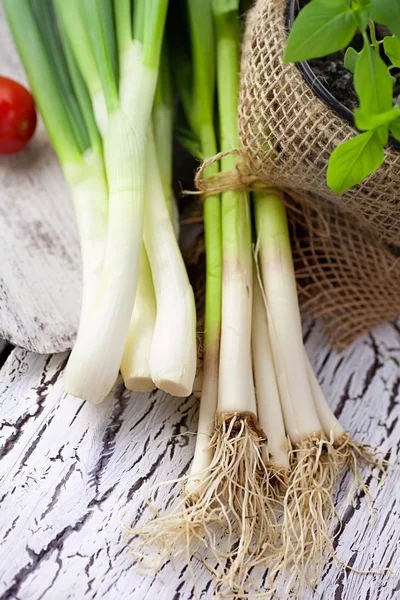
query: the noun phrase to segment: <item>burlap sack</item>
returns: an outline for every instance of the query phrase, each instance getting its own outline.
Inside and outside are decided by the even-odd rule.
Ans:
[[[295,65],[283,65],[282,57],[287,37],[287,0],[257,0],[256,5],[249,15],[244,46],[242,76],[242,92],[240,116],[241,138],[252,172],[271,182],[310,196],[331,201],[350,213],[364,225],[371,225],[375,231],[391,243],[400,245],[400,191],[400,153],[390,148],[386,148],[384,165],[374,174],[354,188],[337,197],[326,185],[326,169],[329,155],[337,144],[355,135],[355,130],[316,97]]]
[[[316,317],[322,317],[325,327],[337,347],[343,347],[360,334],[376,325],[400,315],[400,265],[390,249],[400,244],[400,154],[390,147],[385,150],[385,164],[366,180],[342,195],[336,195],[326,186],[326,169],[330,154],[337,144],[355,135],[355,131],[320,100],[314,94],[295,65],[283,65],[282,57],[287,37],[287,0],[257,0],[247,19],[242,62],[240,109],[239,113],[240,133],[246,165],[252,175],[266,184],[279,186],[301,203],[289,213],[297,227],[294,238],[298,281],[303,308]],[[303,232],[299,237],[299,222]]]
[[[400,259],[396,259],[385,247],[374,233],[363,230],[345,213],[334,205],[327,204],[323,212],[314,210],[308,205],[288,204],[288,212],[292,233],[292,241],[300,301],[303,313],[309,314],[315,318],[321,318],[324,329],[328,334],[334,346],[339,350],[344,348],[360,335],[380,324],[396,318],[400,313]]]

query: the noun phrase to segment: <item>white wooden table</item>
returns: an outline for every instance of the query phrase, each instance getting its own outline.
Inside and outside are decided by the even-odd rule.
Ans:
[[[174,399],[162,393],[148,395],[129,393],[119,382],[104,404],[94,406],[65,396],[62,381],[66,355],[37,355],[16,348],[9,356],[0,374],[0,600],[74,600],[102,598],[109,600],[191,600],[194,596],[193,584],[184,563],[165,567],[161,579],[140,574],[122,540],[119,516],[129,523],[138,512],[143,518],[153,516],[145,504],[146,493],[155,483],[181,476],[188,468],[194,448],[194,436],[189,433],[196,430],[197,402],[194,398]],[[361,339],[340,356],[331,350],[314,323],[304,327],[308,350],[324,390],[346,428],[357,438],[381,447],[392,462],[400,456],[400,326],[388,324]],[[337,568],[328,562],[316,595],[308,594],[305,599],[322,598],[326,600],[383,600],[400,597],[400,472],[394,471],[382,486],[372,485],[376,515],[375,522],[370,524],[366,503],[357,498],[354,508],[346,508],[340,490],[337,505],[344,516],[343,529],[337,544],[337,552],[342,560],[359,569],[391,567],[394,574],[363,575]],[[198,597],[204,600],[214,597],[209,573],[200,569],[197,585]],[[172,489],[162,488],[156,499],[158,508],[167,509],[178,495],[179,485]]]
[[[193,456],[198,405],[194,397],[175,399],[163,394],[130,394],[119,382],[104,404],[95,407],[64,395],[62,378],[67,354],[41,355],[15,348],[0,369],[0,600],[128,600],[191,600],[196,595],[185,563],[165,567],[160,578],[141,575],[123,541],[119,516],[128,524],[137,516],[150,518],[153,514],[145,507],[146,492],[156,483],[184,475]],[[63,178],[41,125],[32,144],[24,154],[0,160],[0,334],[41,353],[69,349],[74,338],[79,310],[79,253],[70,203]],[[305,325],[308,351],[328,398],[347,429],[358,439],[381,447],[393,463],[400,456],[400,326],[386,325],[360,340],[340,356],[331,350],[315,324]],[[372,487],[377,518],[371,526],[366,503],[357,498],[355,508],[346,508],[343,499],[346,485],[338,494],[338,507],[345,520],[336,548],[341,559],[358,569],[393,568],[393,574],[363,576],[335,568],[329,561],[316,596],[328,600],[383,600],[400,597],[400,472],[394,472],[381,488]],[[24,77],[9,34],[0,3],[0,71],[23,81]],[[199,569],[197,596],[203,600],[213,597],[213,586],[208,571]],[[171,507],[180,490],[178,484],[171,489],[161,488],[155,500],[161,511]]]

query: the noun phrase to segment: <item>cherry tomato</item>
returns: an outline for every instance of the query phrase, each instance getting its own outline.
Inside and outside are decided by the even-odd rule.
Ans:
[[[35,130],[37,119],[34,101],[27,89],[18,83],[8,78],[0,76],[0,154],[10,154],[18,152],[24,148],[31,138]]]

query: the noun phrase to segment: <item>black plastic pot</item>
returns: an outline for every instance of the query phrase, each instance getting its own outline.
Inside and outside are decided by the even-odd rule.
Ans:
[[[305,81],[308,85],[321,100],[340,117],[351,125],[357,131],[354,121],[353,112],[336,99],[324,86],[315,74],[307,61],[296,63],[297,68],[299,69]],[[289,0],[288,5],[288,29],[290,32],[297,14],[297,0]],[[389,137],[389,145],[398,151],[400,151],[400,143],[392,137]]]

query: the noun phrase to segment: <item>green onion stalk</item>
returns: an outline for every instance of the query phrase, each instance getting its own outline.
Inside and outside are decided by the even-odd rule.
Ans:
[[[163,130],[158,132],[158,154],[154,139],[155,135],[153,130],[154,114],[147,128],[146,171],[144,225],[144,243],[151,270],[157,309],[148,357],[149,371],[154,384],[161,389],[176,396],[189,395],[192,391],[196,368],[196,325],[194,297],[179,248],[171,218],[171,166],[172,130],[172,96],[168,86],[168,74],[164,56],[159,74],[155,97],[155,109],[159,111],[160,97],[164,107],[168,109],[169,122],[163,124]],[[123,50],[120,60],[122,66],[121,93],[129,106],[132,93],[137,93],[132,76],[132,66],[139,60],[145,48],[142,44],[146,34],[145,24],[148,19],[149,5],[142,1],[135,3],[133,35],[135,39],[130,41],[125,27],[119,46]],[[164,133],[168,134],[162,149],[160,138]]]
[[[56,0],[52,3],[38,0],[33,3],[7,2],[10,24],[48,130],[72,191],[80,233],[83,268],[83,303],[77,339],[65,372],[65,388],[70,394],[95,402],[101,402],[112,388],[120,368],[126,385],[130,389],[144,391],[158,387],[176,395],[191,394],[196,368],[195,301],[171,223],[172,99],[166,68],[162,67],[154,115],[152,109],[155,97],[168,0],[156,0],[150,4],[144,0],[135,0],[133,14],[130,1]],[[158,157],[152,139],[151,126],[153,119],[158,123]],[[36,51],[31,54],[30,43]]]
[[[271,516],[269,472],[265,459],[266,437],[260,427],[254,385],[251,344],[252,340],[253,268],[250,198],[246,191],[233,190],[222,192],[222,305],[218,397],[214,433],[210,443],[214,453],[210,469],[212,475],[208,488],[214,486],[216,502],[224,507],[229,533],[218,557],[227,556],[229,560],[220,571],[220,584],[225,585],[238,594],[242,593],[249,569],[257,563],[273,535],[272,528],[275,518]],[[237,121],[238,109],[241,33],[239,17],[239,2],[230,0],[213,0],[212,4],[216,41],[218,112],[219,123],[220,151],[228,153],[221,158],[221,171],[235,172],[237,157],[229,152],[240,146]]]
[[[222,267],[221,209],[220,194],[213,194],[203,198],[203,209],[206,263],[206,284],[203,345],[202,387],[200,401],[199,420],[195,451],[189,478],[186,487],[186,504],[194,508],[198,499],[202,496],[205,488],[203,479],[211,464],[212,452],[210,441],[212,435],[218,395],[218,379],[220,348],[221,321]],[[210,0],[200,4],[194,0],[187,0],[187,12],[190,35],[191,58],[193,67],[192,79],[190,88],[191,96],[182,96],[182,103],[186,120],[197,141],[200,151],[196,156],[202,161],[217,155],[217,144],[214,120],[215,88],[215,44]],[[219,162],[215,161],[208,172],[210,176],[219,172]]]
[[[138,286],[126,344],[121,365],[121,372],[125,386],[129,389],[137,391],[148,391],[155,388],[150,367],[150,355],[157,312],[157,306],[150,263],[144,243],[142,249]],[[176,200],[173,194],[172,185],[173,114],[173,96],[166,44],[165,39],[161,55],[159,73],[153,107],[152,117],[154,137],[156,146],[157,158],[164,194],[177,239],[179,235],[179,215]],[[130,6],[125,3],[115,3],[117,38],[119,42],[120,62],[123,63],[125,52],[132,46],[132,35],[129,25],[131,19]],[[128,69],[127,75],[128,79],[130,74]]]
[[[210,442],[213,433],[218,394],[219,355],[221,326],[222,259],[221,216],[221,201],[219,193],[204,197],[204,226],[206,253],[206,285],[203,356],[203,372],[198,429],[194,456],[189,475],[185,480],[182,498],[173,512],[164,516],[159,516],[142,527],[132,530],[139,538],[139,544],[134,544],[136,556],[148,559],[142,552],[145,546],[156,545],[164,550],[159,557],[160,563],[172,552],[181,552],[189,549],[193,541],[202,537],[210,521],[216,520],[217,516],[212,510],[209,499],[210,494],[207,484],[213,452]],[[177,85],[181,104],[180,125],[179,130],[181,142],[201,161],[217,154],[217,145],[214,121],[215,86],[215,56],[211,0],[206,0],[200,4],[195,0],[186,0],[187,15],[190,32],[190,52],[178,47],[174,61],[177,73]],[[211,166],[208,175],[216,174],[220,167],[216,160]]]
[[[156,319],[156,300],[150,264],[145,246],[143,245],[137,293],[121,367],[121,371],[125,385],[129,389],[140,391],[148,391],[155,387],[150,367],[150,356]],[[162,183],[162,189],[177,240],[179,236],[179,215],[176,200],[173,193],[172,184],[173,121],[174,115],[173,96],[166,41],[164,40],[160,62],[160,66],[152,113],[153,132],[156,149],[158,168]],[[129,6],[124,8],[123,3],[115,3],[117,30],[122,63],[125,50],[131,46],[131,33],[126,24],[130,22]],[[155,174],[149,173],[150,187],[160,196],[159,184],[153,185],[150,178]],[[147,189],[146,193],[152,210],[156,210],[152,203],[151,192]],[[187,280],[181,268],[181,278],[183,285],[187,288]],[[174,248],[176,253],[176,245],[172,244]]]
[[[242,592],[249,569],[268,555],[271,546],[275,548],[278,527],[275,515],[276,501],[269,480],[265,438],[259,427],[251,357],[253,297],[253,268],[249,195],[245,192],[233,191],[204,197],[204,225],[206,256],[206,288],[203,379],[195,454],[189,474],[185,480],[183,496],[172,513],[158,517],[141,527],[131,530],[138,538],[133,545],[135,556],[147,562],[148,555],[144,548],[150,545],[161,547],[158,564],[162,563],[170,554],[205,552],[207,558],[217,562],[216,576],[219,584],[237,592]],[[178,87],[185,120],[180,126],[181,140],[199,158],[204,160],[217,154],[215,118],[215,66],[216,72],[220,134],[220,150],[228,151],[238,147],[237,112],[239,81],[240,24],[237,6],[233,9],[224,2],[202,2],[200,6],[197,0],[186,0],[190,38],[191,70],[182,63],[183,50],[177,58],[179,75]],[[273,379],[267,387],[276,394],[261,413],[265,421],[271,402],[277,404],[279,411],[275,421],[281,428],[275,435],[278,439],[274,449],[282,443],[281,455],[276,452],[273,474],[288,468],[287,447],[277,389]],[[235,169],[236,159],[232,154],[221,159],[221,169],[229,172]],[[208,166],[207,175],[216,175],[219,169],[218,160]],[[257,305],[267,327],[264,305]],[[266,347],[263,359],[269,354],[269,367],[272,363],[270,347]],[[265,342],[258,336],[255,343],[264,350]],[[264,383],[258,374],[257,383]]]
[[[139,276],[133,310],[130,321],[121,364],[121,374],[126,388],[133,391],[142,392],[150,391],[156,388],[150,368],[150,353],[152,344],[157,311],[157,307],[150,262],[143,243],[141,253]]]
[[[178,205],[174,194],[172,181],[173,167],[173,144],[174,110],[172,79],[169,57],[169,50],[166,38],[162,51],[159,77],[157,85],[153,108],[153,127],[157,156],[163,188],[173,223],[176,236],[179,239],[180,227]]]
[[[121,372],[125,387],[134,391],[150,391],[156,387],[150,369],[150,354],[157,311],[155,294],[150,264],[144,243],[142,243],[138,285],[121,364]],[[140,60],[144,36],[145,15],[144,6],[140,2],[136,4],[143,13],[135,19],[132,14],[131,2],[124,0],[114,3],[114,11],[120,73],[119,89],[120,95],[126,103],[126,97],[133,93],[131,87],[132,75],[135,71],[135,63]]]
[[[55,5],[60,19],[63,23],[74,55],[90,93],[96,118],[103,137],[106,171],[109,190],[108,230],[104,264],[99,285],[99,290],[90,315],[83,327],[79,328],[77,340],[65,372],[65,387],[70,394],[96,402],[102,401],[111,389],[117,377],[123,355],[130,321],[132,317],[139,276],[143,233],[147,134],[156,87],[165,18],[168,0],[156,0],[149,11],[143,0],[138,0],[138,5],[143,4],[144,17],[140,33],[141,40],[129,40],[132,19],[127,19],[121,32],[121,12],[115,14],[116,28],[114,24],[113,12],[104,8],[105,3],[98,3],[94,0],[65,2],[57,0]],[[119,10],[130,9],[130,3],[117,3]],[[113,58],[117,52],[111,50],[117,43],[119,61]],[[119,78],[115,65],[117,61],[119,68]]]
[[[87,322],[98,288],[98,282],[102,270],[107,232],[108,208],[108,190],[103,155],[102,140],[96,124],[91,105],[89,92],[81,76],[76,62],[66,42],[64,29],[60,28],[58,37],[54,29],[54,16],[48,3],[41,0],[33,4],[24,0],[6,0],[5,5],[7,17],[19,55],[24,66],[32,91],[69,186],[77,220],[82,260],[83,282],[80,326]]]
[[[282,483],[284,488],[287,481],[290,466],[289,455],[289,448],[282,411],[278,382],[274,364],[270,330],[266,307],[267,307],[264,290],[260,282],[260,275],[255,262],[253,272],[253,298],[252,321],[252,350],[253,368],[259,424],[266,436],[268,443],[263,449],[265,463],[270,465],[276,472],[278,483]]]
[[[333,525],[336,514],[332,497],[338,478],[345,468],[353,472],[353,490],[358,485],[366,491],[359,465],[361,461],[377,466],[377,460],[368,449],[352,439],[332,413],[307,357],[303,343],[300,314],[286,212],[282,199],[277,193],[260,193],[254,194],[254,205],[259,267],[261,275],[272,352],[286,432],[291,444],[289,477],[283,500],[283,509],[280,528],[280,546],[273,556],[274,565],[270,573],[271,586],[278,574],[290,573],[287,583],[287,589],[303,590],[305,585],[313,585],[321,577],[325,552],[335,555]]]
[[[57,17],[57,21],[63,31],[68,43],[69,48],[75,59],[81,75],[84,80],[88,90],[96,123],[103,137],[107,128],[108,114],[103,85],[95,54],[95,50],[92,45],[88,29],[86,26],[84,9],[82,0],[71,0],[67,3],[62,0],[53,0],[54,8]],[[49,2],[47,2],[47,10],[49,10]],[[116,77],[115,70],[112,77]],[[112,25],[107,24],[110,30]],[[111,67],[110,61],[108,61],[109,67]]]
[[[157,312],[149,360],[153,380],[158,387],[175,396],[187,396],[192,392],[196,369],[197,352],[196,341],[196,316],[194,295],[177,241],[167,201],[164,193],[152,128],[150,128],[146,160],[147,164],[145,216],[144,225],[144,239],[151,266],[157,305]]]
[[[149,185],[146,194],[150,211],[157,211],[154,199],[161,199],[161,212],[166,216],[164,204],[167,204],[169,216],[172,220],[176,237],[179,237],[179,214],[172,187],[172,159],[173,137],[173,96],[166,40],[164,40],[152,116],[152,128],[156,152],[157,164],[148,170]],[[138,391],[146,391],[155,387],[150,366],[150,356],[156,319],[156,301],[150,264],[145,246],[143,247],[138,287],[126,345],[121,366],[121,371],[126,387]],[[194,344],[193,319],[194,309],[191,301],[179,311],[177,303],[171,311],[171,305],[176,301],[170,293],[170,308],[164,303],[165,318],[158,323],[170,320],[172,314],[176,313],[183,332],[183,321],[187,312],[191,314],[190,327],[186,330],[192,341],[190,345],[191,352],[190,363],[194,366]],[[190,299],[191,293],[188,282],[176,244],[170,239],[163,260],[164,264],[170,248],[171,252],[169,264],[180,264],[179,300],[183,297],[182,290],[187,288]],[[126,11],[118,14],[123,4],[116,4],[117,33],[119,22],[125,31],[127,22]],[[145,221],[145,231],[144,236],[151,245],[153,237],[149,237],[153,213],[149,212],[149,217]],[[189,387],[181,391],[158,379],[158,385],[177,393],[189,393]],[[124,48],[123,40],[129,40],[127,33],[120,33],[120,48]],[[170,286],[168,271],[164,269],[165,279],[163,286]],[[156,337],[153,354],[161,337]],[[162,253],[166,250],[158,243],[158,251]],[[166,334],[164,325],[158,336]],[[156,170],[161,178],[162,190],[160,189],[159,180]],[[170,326],[175,327],[176,323],[173,319]],[[177,338],[177,347],[183,340]],[[183,358],[183,364],[187,364],[187,359]],[[154,154],[149,160],[155,161]],[[153,226],[160,227],[159,222]],[[171,350],[167,353],[171,356]],[[163,360],[162,355],[159,360]]]

